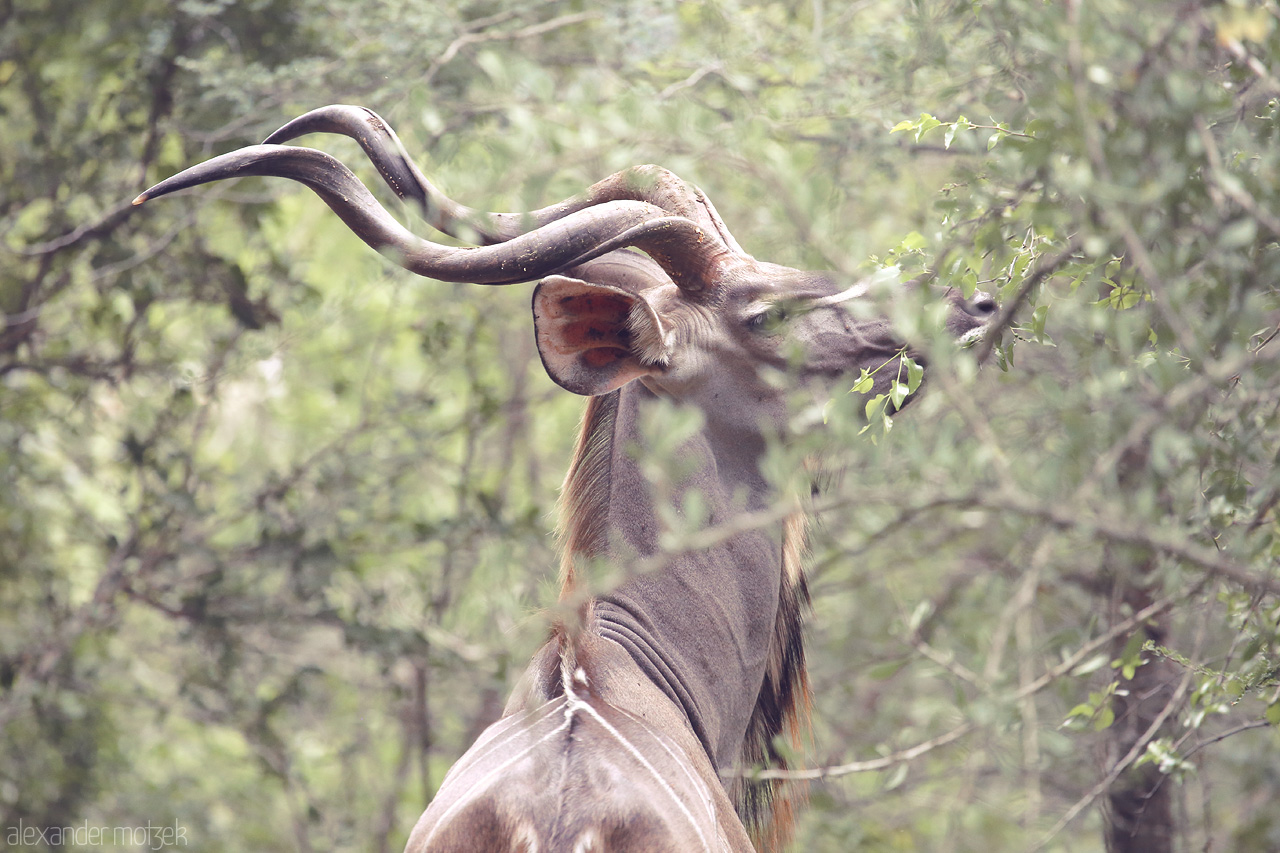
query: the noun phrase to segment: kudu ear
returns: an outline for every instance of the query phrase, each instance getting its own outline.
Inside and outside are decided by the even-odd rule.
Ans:
[[[555,382],[566,390],[588,396],[604,394],[652,372],[666,360],[663,328],[658,315],[642,296],[614,286],[593,283],[557,275],[542,280],[534,291],[533,312],[537,345],[544,367]]]

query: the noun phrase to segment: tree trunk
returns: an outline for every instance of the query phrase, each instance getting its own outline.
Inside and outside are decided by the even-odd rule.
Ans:
[[[1173,853],[1178,832],[1173,812],[1173,784],[1151,763],[1125,770],[1108,789],[1104,806],[1104,839],[1107,853]],[[1116,720],[1106,732],[1105,768],[1110,769],[1142,741],[1171,700],[1180,674],[1175,664],[1163,657],[1144,653],[1145,663],[1136,669],[1131,680],[1123,681],[1112,705]],[[1113,622],[1152,605],[1156,557],[1145,550],[1107,548],[1104,570],[1111,580],[1111,610]],[[1161,615],[1136,628],[1131,636],[1118,638],[1112,647],[1116,659],[1149,640],[1158,645],[1166,644],[1167,616]],[[1118,466],[1121,489],[1132,489],[1146,467],[1147,447],[1141,446],[1124,453]],[[1162,736],[1175,720],[1170,719],[1146,741]]]
[[[1173,812],[1173,784],[1154,764],[1147,764],[1124,771],[1111,786],[1106,795],[1104,835],[1107,853],[1173,853],[1178,833]],[[1106,763],[1108,769],[1128,754],[1149,729],[1170,700],[1180,674],[1169,660],[1147,654],[1147,663],[1137,669],[1132,679],[1121,686],[1129,695],[1113,697],[1116,722],[1107,730]],[[1125,601],[1135,612],[1152,603],[1148,590],[1117,582],[1117,601]],[[1137,641],[1164,644],[1166,618],[1161,616],[1136,630]],[[1119,642],[1114,652],[1118,656],[1124,652],[1126,644]]]

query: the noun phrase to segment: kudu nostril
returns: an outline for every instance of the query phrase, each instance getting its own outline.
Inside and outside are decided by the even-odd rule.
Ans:
[[[977,291],[969,301],[970,313],[976,316],[987,316],[995,314],[998,309],[998,304],[994,296],[984,291]]]

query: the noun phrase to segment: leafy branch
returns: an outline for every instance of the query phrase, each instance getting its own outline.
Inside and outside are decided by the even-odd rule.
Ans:
[[[874,389],[875,378],[884,368],[896,363],[897,371],[887,392],[877,394],[866,401],[863,411],[868,423],[859,431],[859,435],[866,433],[878,420],[886,434],[893,426],[892,413],[900,409],[909,397],[919,389],[924,377],[924,368],[907,355],[907,349],[903,348],[879,365],[871,369],[863,368],[849,393],[870,394]]]
[[[944,146],[948,150],[958,135],[971,131],[990,131],[985,147],[990,151],[1002,140],[1009,137],[1030,140],[1038,138],[1029,126],[1025,131],[1014,131],[1006,123],[991,119],[991,124],[980,124],[972,122],[964,116],[959,116],[955,121],[943,121],[928,113],[921,112],[919,118],[900,121],[891,129],[891,133],[912,132],[916,142],[920,142],[924,136],[934,129],[941,128],[945,129]]]

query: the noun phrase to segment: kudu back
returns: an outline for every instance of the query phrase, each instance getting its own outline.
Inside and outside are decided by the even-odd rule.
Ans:
[[[531,308],[538,350],[548,374],[561,387],[590,398],[561,498],[562,612],[503,714],[453,767],[408,839],[406,851],[746,851],[785,844],[793,802],[779,783],[721,783],[720,771],[743,766],[784,766],[775,738],[801,738],[809,701],[801,627],[807,596],[800,561],[805,536],[803,516],[770,514],[780,498],[759,467],[769,439],[786,431],[788,394],[797,387],[831,391],[864,368],[871,371],[906,350],[887,320],[853,310],[866,286],[840,287],[834,277],[756,261],[741,249],[703,193],[658,167],[642,166],[613,175],[569,200],[531,213],[486,214],[458,205],[431,186],[382,119],[364,108],[331,105],[294,120],[266,140],[191,168],[144,192],[134,203],[213,180],[250,175],[286,177],[313,188],[362,240],[413,272],[438,280],[500,285],[538,280]],[[479,247],[459,248],[433,244],[402,227],[344,165],[323,152],[281,144],[311,131],[343,134],[357,140],[394,193],[417,204],[432,227],[451,235],[478,235]],[[664,399],[699,411],[701,427],[680,446],[678,471],[660,496],[643,470],[646,412]],[[991,297],[947,293],[947,330],[958,338],[979,334],[996,309]],[[663,548],[663,509],[686,506],[696,492],[705,542],[675,550]],[[583,575],[598,560],[624,570],[617,588],[591,595]],[[893,376],[878,371],[875,392],[885,391]]]

